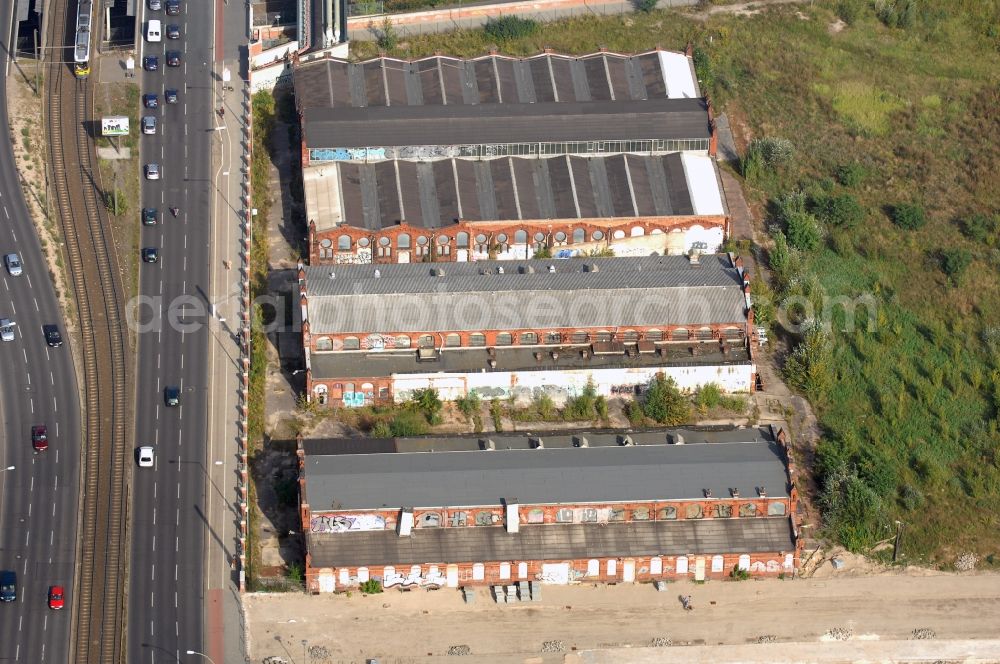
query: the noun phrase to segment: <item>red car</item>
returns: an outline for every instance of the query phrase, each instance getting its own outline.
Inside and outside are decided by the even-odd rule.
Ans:
[[[33,448],[37,451],[42,451],[47,450],[48,446],[47,435],[47,427],[44,425],[34,425],[31,429],[31,439]]]
[[[64,605],[64,590],[62,586],[54,585],[49,588],[48,595],[48,605],[50,609],[57,610],[63,609]]]

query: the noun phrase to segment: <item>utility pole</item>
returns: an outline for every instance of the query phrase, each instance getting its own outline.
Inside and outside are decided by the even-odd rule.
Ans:
[[[897,520],[895,522],[897,529],[893,549],[893,563],[896,563],[899,551],[904,526],[903,522]]]
[[[39,79],[41,66],[44,55],[40,54],[38,42],[38,31],[36,27],[33,31],[33,36],[35,56],[35,95],[36,97],[40,95],[40,84]]]

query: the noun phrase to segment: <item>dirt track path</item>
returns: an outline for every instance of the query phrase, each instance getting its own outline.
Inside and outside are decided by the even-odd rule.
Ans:
[[[325,649],[329,657],[303,660],[311,664],[331,662],[364,662],[367,656],[385,662],[427,662],[445,656],[450,645],[466,645],[484,661],[562,661],[562,655],[537,659],[545,641],[563,641],[566,654],[585,650],[649,646],[653,638],[668,638],[675,644],[744,645],[770,634],[778,643],[799,642],[821,644],[829,629],[849,630],[854,640],[910,640],[915,629],[928,628],[940,639],[990,639],[1000,635],[1000,575],[955,575],[921,572],[914,574],[784,581],[776,580],[671,584],[669,592],[656,593],[651,586],[573,587],[545,586],[542,602],[498,607],[481,589],[473,606],[464,605],[457,591],[390,593],[374,596],[250,596],[246,602],[251,639],[251,662],[277,655],[289,662],[301,662],[302,640]],[[679,594],[692,594],[695,611],[683,612],[677,600]],[[686,658],[681,652],[671,649],[670,658]]]

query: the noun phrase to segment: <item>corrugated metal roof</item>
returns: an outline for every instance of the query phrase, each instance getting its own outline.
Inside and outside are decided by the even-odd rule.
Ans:
[[[303,135],[308,148],[345,149],[377,147],[430,146],[576,142],[655,139],[671,140],[708,139],[711,135],[706,102],[699,98],[635,101],[554,102],[527,104],[493,104],[442,106],[383,106],[360,108],[308,107],[303,113]]]
[[[652,445],[550,449],[336,455],[306,455],[304,462],[308,501],[313,511],[390,508],[465,507],[501,504],[503,499],[515,496],[520,504],[566,504],[703,499],[706,488],[715,496],[728,497],[730,488],[736,488],[742,496],[756,496],[756,487],[766,487],[769,496],[788,496],[787,475],[780,447],[770,441],[681,445]]]
[[[294,71],[295,99],[301,110],[320,107],[404,106],[502,103],[575,102],[609,100],[636,100],[660,98],[688,98],[700,96],[691,60],[680,52],[652,51],[635,55],[600,53],[578,56],[545,53],[523,58],[500,55],[487,55],[466,60],[447,56],[435,56],[409,61],[386,57],[355,63],[334,57],[303,62]]]
[[[508,534],[503,527],[417,528],[410,537],[399,537],[393,530],[326,534],[309,533],[307,537],[312,567],[407,565],[543,560],[547,561],[638,556],[666,556],[794,552],[795,542],[789,518],[784,517],[637,522],[600,524],[569,524],[521,525],[517,534]],[[382,569],[371,570],[372,576],[381,576]]]

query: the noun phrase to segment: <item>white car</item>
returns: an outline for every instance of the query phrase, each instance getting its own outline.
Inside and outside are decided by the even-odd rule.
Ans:
[[[22,274],[22,263],[17,253],[10,253],[4,256],[4,260],[6,268],[11,276],[18,276]]]
[[[14,330],[16,323],[7,318],[2,318],[0,321],[0,340],[5,341],[3,342],[13,341],[15,337]]]
[[[160,180],[160,169],[159,164],[155,163],[150,163],[145,165],[145,176],[147,180]]]
[[[139,467],[150,468],[154,466],[155,459],[153,446],[141,446],[138,451],[138,463]]]
[[[148,42],[155,43],[160,42],[162,38],[161,29],[161,21],[153,19],[148,20],[146,36]]]

